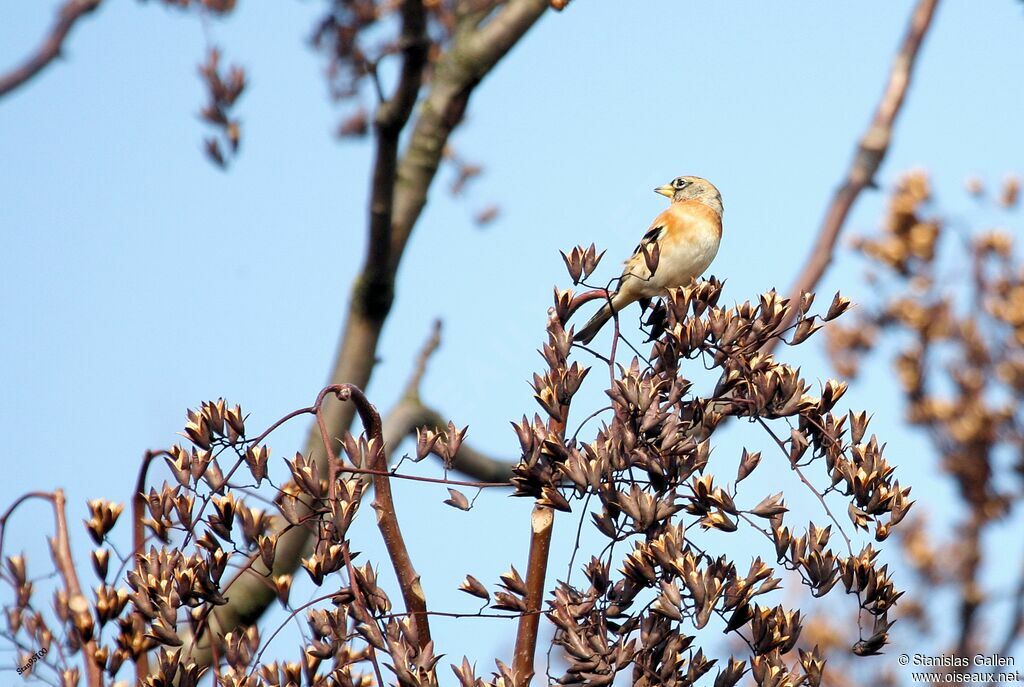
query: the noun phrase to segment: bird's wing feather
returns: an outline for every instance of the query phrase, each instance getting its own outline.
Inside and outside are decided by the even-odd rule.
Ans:
[[[637,246],[629,258],[623,262],[627,267],[623,274],[623,276],[631,272],[633,267],[640,267],[644,262],[642,248],[650,245],[660,240],[665,236],[666,230],[675,220],[671,207],[662,212],[655,218]]]
[[[631,255],[630,259],[629,259],[624,262],[628,263],[635,257],[641,254],[644,246],[649,246],[657,241],[663,232],[664,228],[664,224],[656,224],[649,229],[642,238],[640,242],[636,247]]]

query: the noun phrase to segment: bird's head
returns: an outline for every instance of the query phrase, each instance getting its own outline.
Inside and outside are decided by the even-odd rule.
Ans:
[[[693,176],[678,176],[669,183],[654,189],[656,193],[671,198],[673,202],[679,202],[687,200],[697,200],[711,207],[721,214],[723,210],[721,195],[717,188],[710,182],[704,178]]]

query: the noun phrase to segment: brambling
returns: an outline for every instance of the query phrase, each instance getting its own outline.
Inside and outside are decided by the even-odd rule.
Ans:
[[[618,288],[603,306],[574,337],[575,341],[586,344],[592,340],[607,321],[617,312],[634,302],[646,300],[665,293],[670,288],[683,286],[704,272],[716,256],[722,235],[723,203],[718,189],[706,179],[692,176],[681,176],[666,185],[656,188],[655,192],[671,198],[671,206],[656,217],[629,259],[624,262],[626,266],[619,280]],[[658,256],[653,274],[648,268],[645,252],[650,255],[656,251]]]

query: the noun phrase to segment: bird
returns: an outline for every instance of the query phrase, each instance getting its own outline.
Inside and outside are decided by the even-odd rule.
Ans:
[[[680,176],[653,191],[671,199],[670,206],[656,217],[625,265],[616,290],[598,312],[574,336],[574,342],[589,344],[608,320],[617,312],[637,301],[644,301],[666,293],[668,289],[683,286],[702,274],[711,264],[718,252],[722,235],[722,217],[724,209],[720,192],[713,184],[704,178],[693,176]],[[648,268],[645,253],[650,256],[656,247],[658,252],[658,258],[653,274]]]

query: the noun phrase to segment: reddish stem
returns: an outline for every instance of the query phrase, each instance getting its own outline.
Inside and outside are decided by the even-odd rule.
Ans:
[[[353,402],[364,426],[365,431],[371,442],[371,467],[374,471],[373,480],[375,495],[373,506],[377,514],[378,525],[395,571],[406,607],[413,619],[420,649],[426,649],[431,640],[425,595],[420,582],[420,577],[414,567],[399,526],[390,485],[390,474],[387,469],[380,415],[359,388],[350,384],[328,386],[340,400]],[[338,461],[332,457],[332,463]]]
[[[63,579],[68,593],[68,605],[73,614],[83,613],[88,614],[89,604],[82,592],[75,568],[71,551],[66,518],[66,503],[63,490],[57,489],[52,495],[55,519],[56,533],[52,547],[54,560]],[[92,687],[102,687],[102,673],[94,658],[96,647],[95,639],[83,642],[83,654],[88,684]]]

